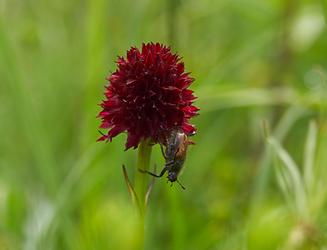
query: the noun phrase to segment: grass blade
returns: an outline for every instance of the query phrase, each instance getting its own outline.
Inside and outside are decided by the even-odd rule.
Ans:
[[[300,216],[306,217],[307,213],[307,199],[303,181],[298,167],[292,158],[284,148],[280,144],[275,138],[271,137],[268,140],[268,142],[272,147],[273,150],[276,154],[283,164],[285,168],[281,169],[284,176],[289,176],[290,183],[290,187],[294,195],[295,205]]]
[[[306,141],[304,155],[304,170],[303,168],[304,173],[303,174],[304,178],[304,182],[308,192],[312,190],[313,185],[314,173],[314,161],[316,145],[317,133],[317,127],[315,122],[311,121],[309,125],[309,128]]]

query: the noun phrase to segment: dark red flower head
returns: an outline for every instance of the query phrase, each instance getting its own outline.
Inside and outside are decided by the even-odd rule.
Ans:
[[[192,91],[188,88],[194,80],[184,69],[184,64],[179,56],[171,52],[170,48],[160,44],[149,43],[142,45],[142,50],[132,47],[127,53],[126,58],[122,57],[118,57],[117,63],[118,69],[108,77],[109,83],[106,87],[105,98],[101,104],[102,110],[99,114],[102,120],[100,128],[109,129],[107,133],[98,139],[99,141],[106,140],[110,140],[120,133],[126,131],[128,134],[126,145],[126,149],[133,147],[136,149],[141,139],[150,138],[154,143],[163,142],[173,129],[180,129],[189,135],[195,133],[196,128],[187,121],[197,114],[198,108],[192,105],[195,98]]]

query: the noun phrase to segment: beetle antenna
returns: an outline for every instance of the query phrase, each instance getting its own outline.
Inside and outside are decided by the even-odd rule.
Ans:
[[[103,136],[105,136],[105,134],[99,130],[97,131]]]
[[[177,183],[182,187],[183,190],[187,189],[177,180],[176,179]]]

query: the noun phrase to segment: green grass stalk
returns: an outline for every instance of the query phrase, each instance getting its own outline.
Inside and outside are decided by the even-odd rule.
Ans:
[[[139,201],[139,207],[138,205],[139,212],[139,216],[138,239],[138,247],[135,249],[144,249],[144,242],[145,236],[144,232],[145,228],[145,221],[146,205],[145,198],[147,191],[148,186],[147,183],[147,178],[148,178],[146,174],[140,172],[139,170],[148,170],[149,168],[151,155],[152,147],[149,142],[149,140],[142,140],[138,148],[138,154],[137,167],[135,177],[135,191]]]

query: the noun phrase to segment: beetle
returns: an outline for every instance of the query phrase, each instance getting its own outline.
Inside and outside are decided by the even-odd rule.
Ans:
[[[167,179],[172,183],[177,182],[185,191],[185,187],[178,181],[178,176],[180,172],[183,167],[186,157],[188,145],[194,144],[183,131],[179,130],[173,130],[167,140],[165,144],[165,151],[162,144],[160,144],[162,154],[165,160],[165,164],[162,170],[159,175],[146,170],[139,169],[140,172],[149,174],[155,177],[159,178],[163,176],[167,171],[168,173]]]

